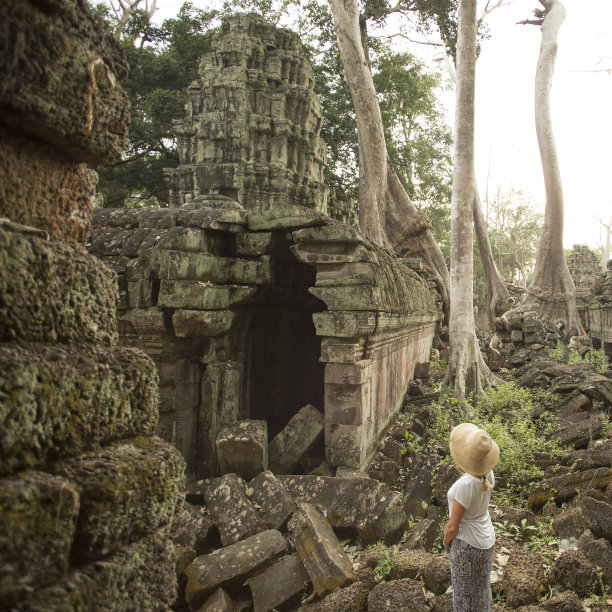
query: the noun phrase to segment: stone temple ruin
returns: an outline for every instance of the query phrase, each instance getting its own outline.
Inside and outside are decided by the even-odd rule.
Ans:
[[[157,376],[153,362],[142,352],[118,345],[116,306],[118,300],[115,274],[78,244],[87,235],[94,196],[95,175],[85,164],[117,160],[126,144],[127,99],[120,85],[127,68],[118,44],[99,27],[84,1],[24,2],[0,4],[0,240],[0,607],[4,610],[128,610],[135,600],[146,610],[168,609],[176,596],[175,549],[168,533],[184,497],[184,461],[175,448],[153,435],[158,417]]]
[[[303,408],[311,405],[310,418],[324,423],[324,444],[319,451],[332,466],[362,467],[374,450],[376,439],[401,404],[416,364],[428,360],[438,312],[427,284],[403,262],[369,242],[354,228],[339,221],[348,214],[328,204],[322,178],[324,146],[319,136],[321,121],[320,105],[314,93],[311,70],[295,34],[274,28],[256,16],[237,16],[226,22],[209,55],[201,61],[200,78],[188,88],[187,119],[177,122],[181,165],[167,172],[171,191],[171,208],[154,210],[96,209],[88,248],[118,273],[120,297],[118,314],[121,344],[140,348],[156,361],[160,376],[160,436],[178,446],[186,460],[189,481],[217,474],[216,438],[222,427],[239,419],[266,421],[270,443]],[[276,458],[278,471],[295,469],[295,465],[281,467]]]

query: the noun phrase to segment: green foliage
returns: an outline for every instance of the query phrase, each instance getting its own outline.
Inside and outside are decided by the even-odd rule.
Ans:
[[[144,11],[135,11],[122,31],[117,31],[119,24],[104,5],[97,5],[95,11],[105,19],[106,27],[119,37],[130,69],[128,77],[123,84],[130,101],[129,146],[121,161],[97,168],[100,178],[97,190],[103,195],[105,207],[155,205],[168,202],[168,191],[163,179],[163,167],[176,167],[178,160],[172,122],[184,115],[185,89],[196,77],[201,56],[210,49],[212,28],[217,12],[198,9],[186,2],[181,8],[176,18],[168,19],[159,27],[153,26]]]
[[[520,388],[512,381],[493,388],[488,388],[480,398],[476,406],[457,399],[451,390],[447,390],[437,402],[428,405],[430,412],[429,430],[436,437],[427,441],[427,449],[448,449],[448,441],[452,428],[461,422],[472,422],[488,432],[500,447],[500,459],[495,469],[497,484],[494,490],[494,496],[514,505],[523,506],[532,481],[542,476],[542,470],[533,464],[534,453],[546,453],[553,458],[559,451],[557,444],[548,438],[547,433],[555,424],[547,411],[537,419],[533,416],[541,406],[548,407],[557,402],[559,398],[547,391]],[[410,441],[414,450],[419,450],[414,442]]]
[[[498,268],[503,277],[511,281],[516,281],[525,287],[528,282],[534,267],[536,254],[543,225],[543,215],[535,210],[536,205],[534,200],[519,191],[511,190],[505,194],[499,191],[492,197],[487,196],[487,200],[483,204],[488,227],[491,246]]]
[[[603,373],[612,367],[610,360],[603,350],[599,349],[589,349],[582,357],[576,349],[571,348],[559,342],[554,349],[549,349],[550,356],[557,360],[567,364],[584,363],[590,363],[597,372]]]
[[[374,575],[378,581],[382,581],[391,573],[396,561],[397,552],[397,547],[395,546],[388,548],[380,543],[373,546],[377,551],[377,563],[373,570]]]

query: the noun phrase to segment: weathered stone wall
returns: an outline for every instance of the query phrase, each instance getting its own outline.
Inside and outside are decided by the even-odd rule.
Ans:
[[[158,418],[158,378],[153,361],[142,352],[117,345],[116,303],[118,299],[115,273],[77,244],[87,234],[95,176],[85,163],[116,159],[126,140],[127,99],[119,84],[126,70],[116,44],[93,19],[84,0],[25,1],[0,4],[0,214],[6,218],[0,219],[0,600],[5,610],[166,610],[175,598],[174,550],[167,534],[183,497],[184,461],[174,447],[153,436]]]
[[[605,274],[601,274],[599,278],[599,289],[596,296],[591,299],[586,309],[586,320],[588,332],[595,346],[604,350],[608,356],[612,357],[612,259],[607,264],[607,270]]]
[[[313,77],[310,63],[303,55],[301,42],[295,33],[275,27],[256,15],[235,15],[223,22],[222,28],[212,43],[213,51],[201,59],[199,78],[188,87],[185,119],[175,122],[180,164],[177,168],[165,170],[170,190],[170,206],[180,206],[208,199],[207,206],[237,202],[247,209],[264,209],[281,205],[301,205],[327,213],[327,189],[322,181],[327,147],[319,135],[322,123],[320,103],[313,90]]]
[[[154,210],[96,209],[89,249],[117,271],[119,282],[119,331],[121,344],[140,347],[156,361],[160,374],[161,415],[158,433],[181,449],[188,463],[188,477],[192,479],[216,474],[215,440],[221,427],[238,419],[266,419],[270,439],[306,404],[314,405],[325,414],[325,453],[331,465],[363,466],[374,447],[375,439],[399,407],[417,363],[427,361],[438,313],[426,283],[400,260],[371,244],[358,231],[304,208],[282,207],[259,213],[233,209],[161,209]]]

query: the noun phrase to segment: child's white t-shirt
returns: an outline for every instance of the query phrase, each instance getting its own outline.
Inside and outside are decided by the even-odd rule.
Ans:
[[[466,509],[460,524],[457,537],[474,547],[485,550],[493,546],[495,542],[495,535],[488,509],[491,497],[491,490],[482,491],[482,479],[465,473],[450,488],[447,495],[450,514],[454,499]],[[496,483],[492,470],[485,476],[492,486]]]

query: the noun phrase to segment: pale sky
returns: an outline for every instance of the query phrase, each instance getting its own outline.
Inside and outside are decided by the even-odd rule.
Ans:
[[[612,69],[612,0],[563,0],[568,14],[559,34],[559,49],[551,97],[551,109],[565,195],[565,247],[585,243],[593,247],[601,246],[602,234],[598,217],[610,222],[612,215],[612,74],[601,70]],[[540,160],[535,133],[533,102],[533,84],[541,37],[539,27],[531,25],[516,25],[517,21],[532,18],[534,8],[542,8],[538,0],[514,0],[508,6],[497,9],[487,17],[491,36],[483,44],[477,67],[476,122],[476,169],[480,192],[483,200],[488,177],[489,193],[495,192],[501,186],[502,191],[519,190],[534,198],[543,211],[545,199]],[[183,0],[158,0],[159,10],[155,17],[159,21],[175,15]],[[432,48],[406,43],[406,50],[431,60],[435,54]],[[449,93],[445,100],[449,113],[449,125],[453,124],[453,94]],[[195,7],[208,8],[213,3],[208,0],[192,0]],[[444,64],[432,64],[442,71]]]
[[[612,219],[612,76],[607,72],[588,72],[612,68],[612,0],[563,0],[568,15],[560,31],[557,62],[551,95],[551,111],[565,195],[565,222],[564,243],[567,248],[583,242],[595,247],[600,244],[600,225],[596,218]],[[488,16],[492,37],[483,44],[477,67],[476,128],[476,155],[477,177],[483,193],[490,166],[490,189],[503,181],[503,186],[519,188],[543,204],[545,199],[540,160],[535,133],[533,102],[534,78],[541,36],[539,28],[532,25],[514,25],[518,21],[532,17],[532,9],[541,5],[534,0],[518,0],[506,8],[499,9]]]

